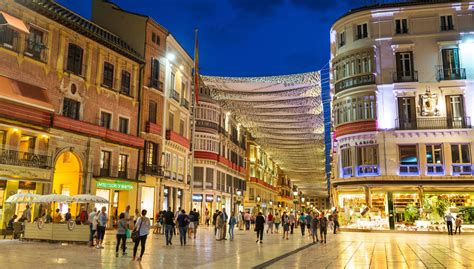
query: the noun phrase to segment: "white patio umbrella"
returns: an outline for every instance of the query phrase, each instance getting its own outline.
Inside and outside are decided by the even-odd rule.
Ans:
[[[98,203],[105,204],[110,202],[106,199],[102,197],[96,195],[86,194],[78,194],[80,195],[75,195],[71,197],[71,202],[84,203]]]
[[[6,203],[34,203],[41,195],[34,194],[28,193],[18,193],[20,194],[15,194],[9,197],[5,202]]]
[[[44,195],[40,197],[35,201],[38,203],[50,203],[54,202],[63,203],[70,203],[71,201],[71,197],[66,195],[56,194],[47,194],[49,195]]]

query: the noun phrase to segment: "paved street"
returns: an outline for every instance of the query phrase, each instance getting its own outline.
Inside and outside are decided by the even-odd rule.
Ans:
[[[202,228],[197,240],[184,247],[179,246],[178,238],[173,239],[174,245],[170,247],[165,246],[162,236],[151,235],[147,243],[147,250],[141,263],[131,261],[132,244],[128,244],[128,252],[126,256],[115,257],[114,234],[107,234],[105,248],[101,250],[93,249],[83,245],[74,245],[33,242],[22,242],[7,240],[0,241],[0,265],[8,264],[10,268],[95,268],[239,268],[250,268],[267,262],[268,268],[463,268],[474,268],[474,235],[468,235],[449,237],[443,234],[426,235],[422,234],[347,233],[329,236],[327,245],[312,245],[282,259],[274,259],[285,254],[308,245],[312,240],[297,233],[289,240],[282,240],[279,235],[265,235],[263,244],[255,244],[254,232],[237,231],[235,241],[215,242],[212,229]]]

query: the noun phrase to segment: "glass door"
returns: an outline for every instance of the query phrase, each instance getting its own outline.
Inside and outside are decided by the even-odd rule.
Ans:
[[[416,129],[417,123],[416,125],[415,97],[399,97],[398,100],[399,125],[399,128],[403,130],[409,130]]]
[[[444,78],[445,79],[449,79],[451,80],[460,78],[460,68],[459,53],[458,48],[451,48],[449,49],[442,49],[443,72]]]

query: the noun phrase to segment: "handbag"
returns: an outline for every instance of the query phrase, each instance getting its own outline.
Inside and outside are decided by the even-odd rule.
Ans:
[[[131,237],[131,234],[129,229],[127,227],[126,232],[126,237],[127,239]]]
[[[143,222],[142,218],[140,218],[140,225],[138,229],[134,229],[132,233],[131,232],[131,237],[133,242],[137,242],[138,241],[140,237],[139,232],[141,228],[141,226]]]

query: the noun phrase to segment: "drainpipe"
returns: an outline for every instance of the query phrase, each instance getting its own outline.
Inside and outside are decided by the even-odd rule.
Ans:
[[[142,99],[143,89],[144,69],[144,64],[140,64],[139,71],[139,75],[137,100],[138,104],[138,111],[137,120],[138,118],[136,136],[140,137],[142,125]],[[138,148],[137,164],[136,177],[137,181],[138,181],[139,180],[140,172],[141,165],[140,165],[142,149]],[[136,204],[138,207],[139,203],[138,186],[139,183],[137,182],[137,187]],[[154,214],[154,212],[151,213]]]

